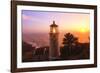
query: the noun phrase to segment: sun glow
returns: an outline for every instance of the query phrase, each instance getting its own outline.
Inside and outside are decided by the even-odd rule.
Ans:
[[[86,23],[84,21],[83,25],[82,23],[79,29],[80,32],[84,33],[89,31],[89,28],[88,28]]]
[[[81,27],[80,32],[87,32],[87,29],[83,28],[82,29]]]

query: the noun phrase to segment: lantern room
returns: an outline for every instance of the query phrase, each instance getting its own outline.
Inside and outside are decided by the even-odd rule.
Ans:
[[[50,33],[58,33],[58,25],[55,24],[55,22],[54,20],[52,25],[50,25]]]

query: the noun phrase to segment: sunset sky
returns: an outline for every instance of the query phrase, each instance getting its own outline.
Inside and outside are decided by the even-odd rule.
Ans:
[[[89,19],[90,15],[89,14],[81,13],[75,13],[59,12],[50,12],[36,11],[26,10],[22,10],[22,26],[23,30],[22,28],[23,33],[27,33],[25,34],[30,33],[49,33],[50,29],[50,25],[51,25],[53,21],[53,19],[58,26],[59,28],[59,34],[62,33],[68,33],[68,32],[72,33],[76,36],[78,37],[80,42],[87,42],[89,41],[89,37],[90,25],[89,27],[90,23],[90,17]]]

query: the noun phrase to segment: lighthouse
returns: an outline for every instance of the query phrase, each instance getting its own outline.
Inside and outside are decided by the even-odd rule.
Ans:
[[[59,45],[58,40],[59,34],[58,29],[58,25],[55,24],[55,21],[52,22],[54,23],[50,25],[50,34],[49,32],[50,38],[50,45],[49,56],[50,60],[54,60],[59,58]]]

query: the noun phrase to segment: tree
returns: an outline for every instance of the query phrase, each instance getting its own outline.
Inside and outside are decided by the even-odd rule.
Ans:
[[[63,42],[64,46],[68,46],[70,49],[74,44],[75,46],[77,42],[78,44],[78,38],[74,36],[74,35],[70,33],[66,33],[64,36]]]
[[[61,50],[61,57],[65,59],[69,59],[67,58],[71,55],[71,51],[73,47],[74,48],[77,44],[78,42],[78,38],[74,36],[74,35],[70,33],[66,33],[64,36],[63,42],[63,46]]]

